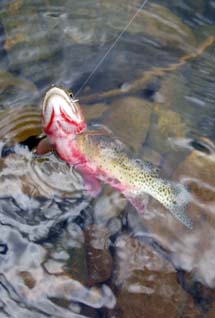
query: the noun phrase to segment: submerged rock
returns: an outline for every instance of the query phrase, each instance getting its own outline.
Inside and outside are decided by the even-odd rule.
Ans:
[[[53,83],[66,85],[72,88],[77,92],[91,72],[98,64],[116,38],[133,16],[141,3],[140,1],[121,1],[116,3],[112,1],[90,1],[88,5],[77,2],[65,0],[60,4],[52,1],[40,2],[36,6],[31,3],[20,0],[4,4],[1,18],[5,33],[6,40],[4,44],[11,70],[20,74],[25,78],[31,79],[36,85],[43,89]],[[107,60],[89,83],[91,90],[95,92],[121,87],[124,82],[131,82],[135,79],[154,66],[165,66],[178,58],[178,51],[185,53],[195,51],[196,42],[191,29],[169,10],[163,6],[149,2],[136,18],[126,31],[118,45],[118,49],[110,53]],[[170,55],[168,51],[173,47],[175,51]],[[145,54],[144,60],[142,56],[143,49]],[[127,50],[127,42],[131,44]]]
[[[84,113],[84,117],[85,117],[87,122],[94,121],[98,120],[105,112],[108,108],[108,105],[103,103],[97,103],[95,104],[94,104],[87,106],[83,104],[84,105],[81,105],[82,108]]]
[[[183,310],[184,304],[186,304],[188,297],[184,290],[179,286],[177,282],[174,268],[147,245],[143,245],[139,242],[125,234],[118,237],[116,242],[115,261],[116,267],[113,282],[119,290],[118,292],[117,303],[115,314],[117,313],[117,317],[125,318],[150,316],[151,317],[164,317],[168,311],[168,316],[175,317],[181,317]]]
[[[103,228],[96,226],[91,226],[85,231],[86,249],[86,259],[88,271],[88,286],[92,286],[99,283],[103,283],[111,277],[113,268],[113,264],[112,257],[109,250],[109,235],[108,231]],[[99,246],[94,242],[99,240]]]
[[[151,105],[143,100],[139,98],[133,97],[127,97],[119,99],[111,104],[110,108],[105,115],[103,122],[106,126],[112,130],[115,136],[119,137],[119,139],[131,149],[137,152],[139,150],[140,150],[146,138],[148,131],[150,123],[150,117],[152,110]]]
[[[173,139],[183,138],[187,135],[188,129],[188,125],[184,122],[182,117],[179,113],[172,110],[164,108],[162,105],[156,105],[155,103],[153,110],[153,120],[151,124],[148,136],[148,143],[156,150],[160,153],[164,155],[173,150],[170,140]]]
[[[111,237],[117,236],[121,231],[122,227],[122,223],[119,216],[124,210],[127,203],[125,199],[121,195],[119,192],[112,191],[111,192],[109,188],[105,188],[102,194],[97,199],[94,203],[93,214],[93,224],[87,227],[85,231],[85,242],[86,246],[87,260],[89,280],[89,284],[92,285],[92,284],[104,282],[111,278],[113,270],[114,270],[112,256],[110,252],[110,247],[112,246]]]

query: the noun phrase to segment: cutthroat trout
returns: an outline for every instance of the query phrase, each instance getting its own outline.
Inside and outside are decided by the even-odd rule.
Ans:
[[[94,195],[98,194],[100,187],[99,180],[107,183],[122,192],[124,195],[139,212],[143,212],[143,198],[145,193],[149,194],[157,200],[166,208],[182,223],[188,228],[192,229],[192,221],[186,216],[185,211],[186,206],[190,198],[190,194],[186,188],[181,184],[166,180],[160,177],[158,168],[151,163],[138,159],[133,158],[124,144],[114,138],[112,134],[105,128],[97,127],[91,128],[86,125],[81,109],[78,103],[69,92],[58,87],[52,87],[45,95],[42,106],[42,123],[44,131],[47,135],[49,144],[53,147],[60,158],[69,164],[74,166],[82,175],[87,189]],[[42,145],[39,145],[37,151],[39,154],[43,152]]]

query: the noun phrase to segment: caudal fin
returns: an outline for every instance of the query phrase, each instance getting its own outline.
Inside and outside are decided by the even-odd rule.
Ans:
[[[188,228],[191,229],[193,229],[193,223],[191,219],[185,214],[186,208],[188,204],[190,201],[191,195],[188,191],[184,185],[176,183],[172,183],[173,190],[174,196],[174,201],[169,209],[170,211],[174,216],[176,218]]]
[[[175,208],[169,211],[174,215],[175,219],[176,218],[188,228],[191,229],[193,229],[193,223],[191,219],[185,214],[185,208],[181,209],[183,208]]]

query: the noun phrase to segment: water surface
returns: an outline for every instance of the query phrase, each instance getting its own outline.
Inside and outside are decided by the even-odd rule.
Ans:
[[[0,221],[1,225],[0,256],[1,298],[0,317],[58,317],[165,317],[214,317],[215,307],[215,209],[215,118],[214,114],[215,60],[215,1],[149,1],[87,83],[83,86],[86,80],[141,4],[139,0],[26,1],[0,1],[0,146],[2,155],[0,159]],[[160,166],[163,174],[166,178],[186,184],[191,191],[192,199],[186,212],[195,224],[192,232],[185,228],[154,200],[149,198],[144,215],[139,215],[118,192],[104,185],[99,197],[94,199],[83,189],[82,177],[53,154],[37,159],[32,153],[41,133],[40,104],[45,91],[53,84],[64,86],[77,94],[88,122],[104,124],[138,156]]]

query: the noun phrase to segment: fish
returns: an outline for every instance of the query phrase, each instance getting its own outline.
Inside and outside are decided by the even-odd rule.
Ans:
[[[43,154],[45,148],[50,149],[50,144],[60,158],[80,172],[84,180],[86,190],[96,197],[100,191],[101,187],[100,182],[106,183],[121,192],[136,209],[140,214],[144,212],[144,198],[146,194],[151,196],[158,201],[178,220],[189,229],[193,229],[193,222],[185,213],[191,194],[183,184],[165,179],[160,176],[160,169],[151,163],[134,157],[120,140],[114,137],[112,133],[108,128],[98,125],[91,126],[87,125],[80,106],[71,93],[63,88],[55,86],[46,91],[42,104],[42,126],[47,138],[43,143],[42,146],[38,145],[38,154]]]

